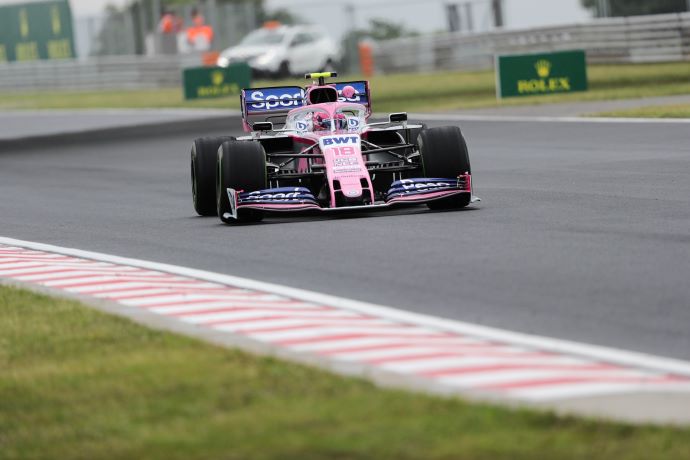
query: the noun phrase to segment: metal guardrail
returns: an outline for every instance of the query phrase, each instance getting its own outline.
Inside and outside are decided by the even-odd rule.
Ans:
[[[373,51],[376,70],[382,73],[407,72],[427,72],[452,69],[485,70],[493,67],[495,55],[578,49],[586,50],[589,63],[627,63],[677,61],[690,60],[690,13],[599,19],[580,24],[509,31],[501,30],[476,34],[449,33],[375,42]]]
[[[197,54],[189,55],[159,56],[112,56],[93,58],[85,61],[77,60],[60,60],[19,62],[0,64],[0,90],[70,90],[145,89],[164,87],[181,86],[182,68],[201,65],[201,56]]]

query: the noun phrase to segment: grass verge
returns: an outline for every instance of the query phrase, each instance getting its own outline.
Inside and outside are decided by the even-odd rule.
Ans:
[[[495,82],[493,72],[447,72],[431,74],[398,74],[371,78],[373,104],[374,110],[382,112],[403,111],[432,111],[520,105],[532,105],[565,102],[589,101],[690,94],[690,66],[686,63],[664,63],[660,64],[594,65],[589,67],[589,92],[510,99],[497,101],[495,95]],[[155,90],[138,91],[30,92],[12,92],[0,93],[0,109],[131,108],[240,108],[236,97],[210,100],[184,101],[180,87]],[[292,80],[283,82],[255,81],[254,86],[273,86],[281,84],[304,84],[304,80]],[[348,76],[353,79],[361,77]]]
[[[35,458],[132,459],[487,459],[690,459],[690,429],[641,427],[557,417],[549,414],[499,408],[377,388],[365,381],[339,377],[314,369],[209,345],[189,338],[148,329],[121,318],[104,314],[71,301],[58,299],[0,285],[0,456],[4,459]]]
[[[631,109],[598,113],[592,116],[615,117],[649,118],[690,118],[690,104],[679,104],[677,105],[653,106]]]

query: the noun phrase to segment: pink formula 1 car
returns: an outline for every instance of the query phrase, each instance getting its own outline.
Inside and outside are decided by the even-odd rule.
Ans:
[[[202,216],[217,215],[226,223],[258,222],[267,213],[282,213],[300,211],[329,212],[380,209],[403,205],[425,204],[432,209],[462,208],[473,202],[470,161],[465,140],[459,128],[452,126],[427,129],[424,125],[408,124],[406,113],[392,113],[386,122],[368,123],[371,110],[369,85],[363,81],[326,84],[325,79],[337,75],[333,73],[317,73],[306,75],[315,82],[305,89],[298,87],[282,87],[245,89],[240,93],[244,130],[250,134],[244,137],[202,138],[194,140],[191,153],[191,172],[194,208]]]

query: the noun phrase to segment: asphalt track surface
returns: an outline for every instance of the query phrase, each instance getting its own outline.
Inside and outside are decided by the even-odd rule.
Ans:
[[[271,218],[259,225],[236,227],[223,226],[218,219],[194,216],[189,181],[189,146],[194,133],[119,140],[0,149],[0,235],[15,238],[192,267],[296,287],[479,324],[690,360],[690,128],[681,124],[462,122],[471,152],[476,193],[484,200],[474,209],[451,212],[432,212],[423,207],[340,218],[326,217]],[[229,134],[200,131],[196,135]]]
[[[88,109],[86,110],[28,110],[0,111],[0,140],[26,137],[45,136],[60,134],[70,132],[81,132],[114,129],[128,127],[133,125],[146,126],[189,122],[191,120],[219,116],[230,111],[224,110],[164,109]]]

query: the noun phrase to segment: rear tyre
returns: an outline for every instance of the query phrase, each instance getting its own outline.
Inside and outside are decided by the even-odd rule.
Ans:
[[[419,135],[418,140],[425,178],[455,178],[462,174],[471,173],[470,161],[466,143],[459,127],[451,126],[423,130]],[[462,208],[468,205],[471,201],[469,194],[463,194],[427,203],[428,207],[433,210]]]
[[[216,184],[215,190],[217,214],[224,223],[231,224],[257,222],[263,220],[263,212],[254,210],[243,210],[238,214],[237,219],[224,217],[226,213],[231,213],[231,208],[227,190],[229,188],[247,192],[265,189],[267,184],[265,151],[262,145],[257,142],[239,141],[223,142],[217,151]]]
[[[233,137],[228,136],[226,137],[219,137],[199,138],[194,140],[191,149],[191,177],[193,200],[195,211],[202,216],[215,216],[217,211],[216,207],[215,184],[215,173],[218,147],[224,142],[236,139]]]

